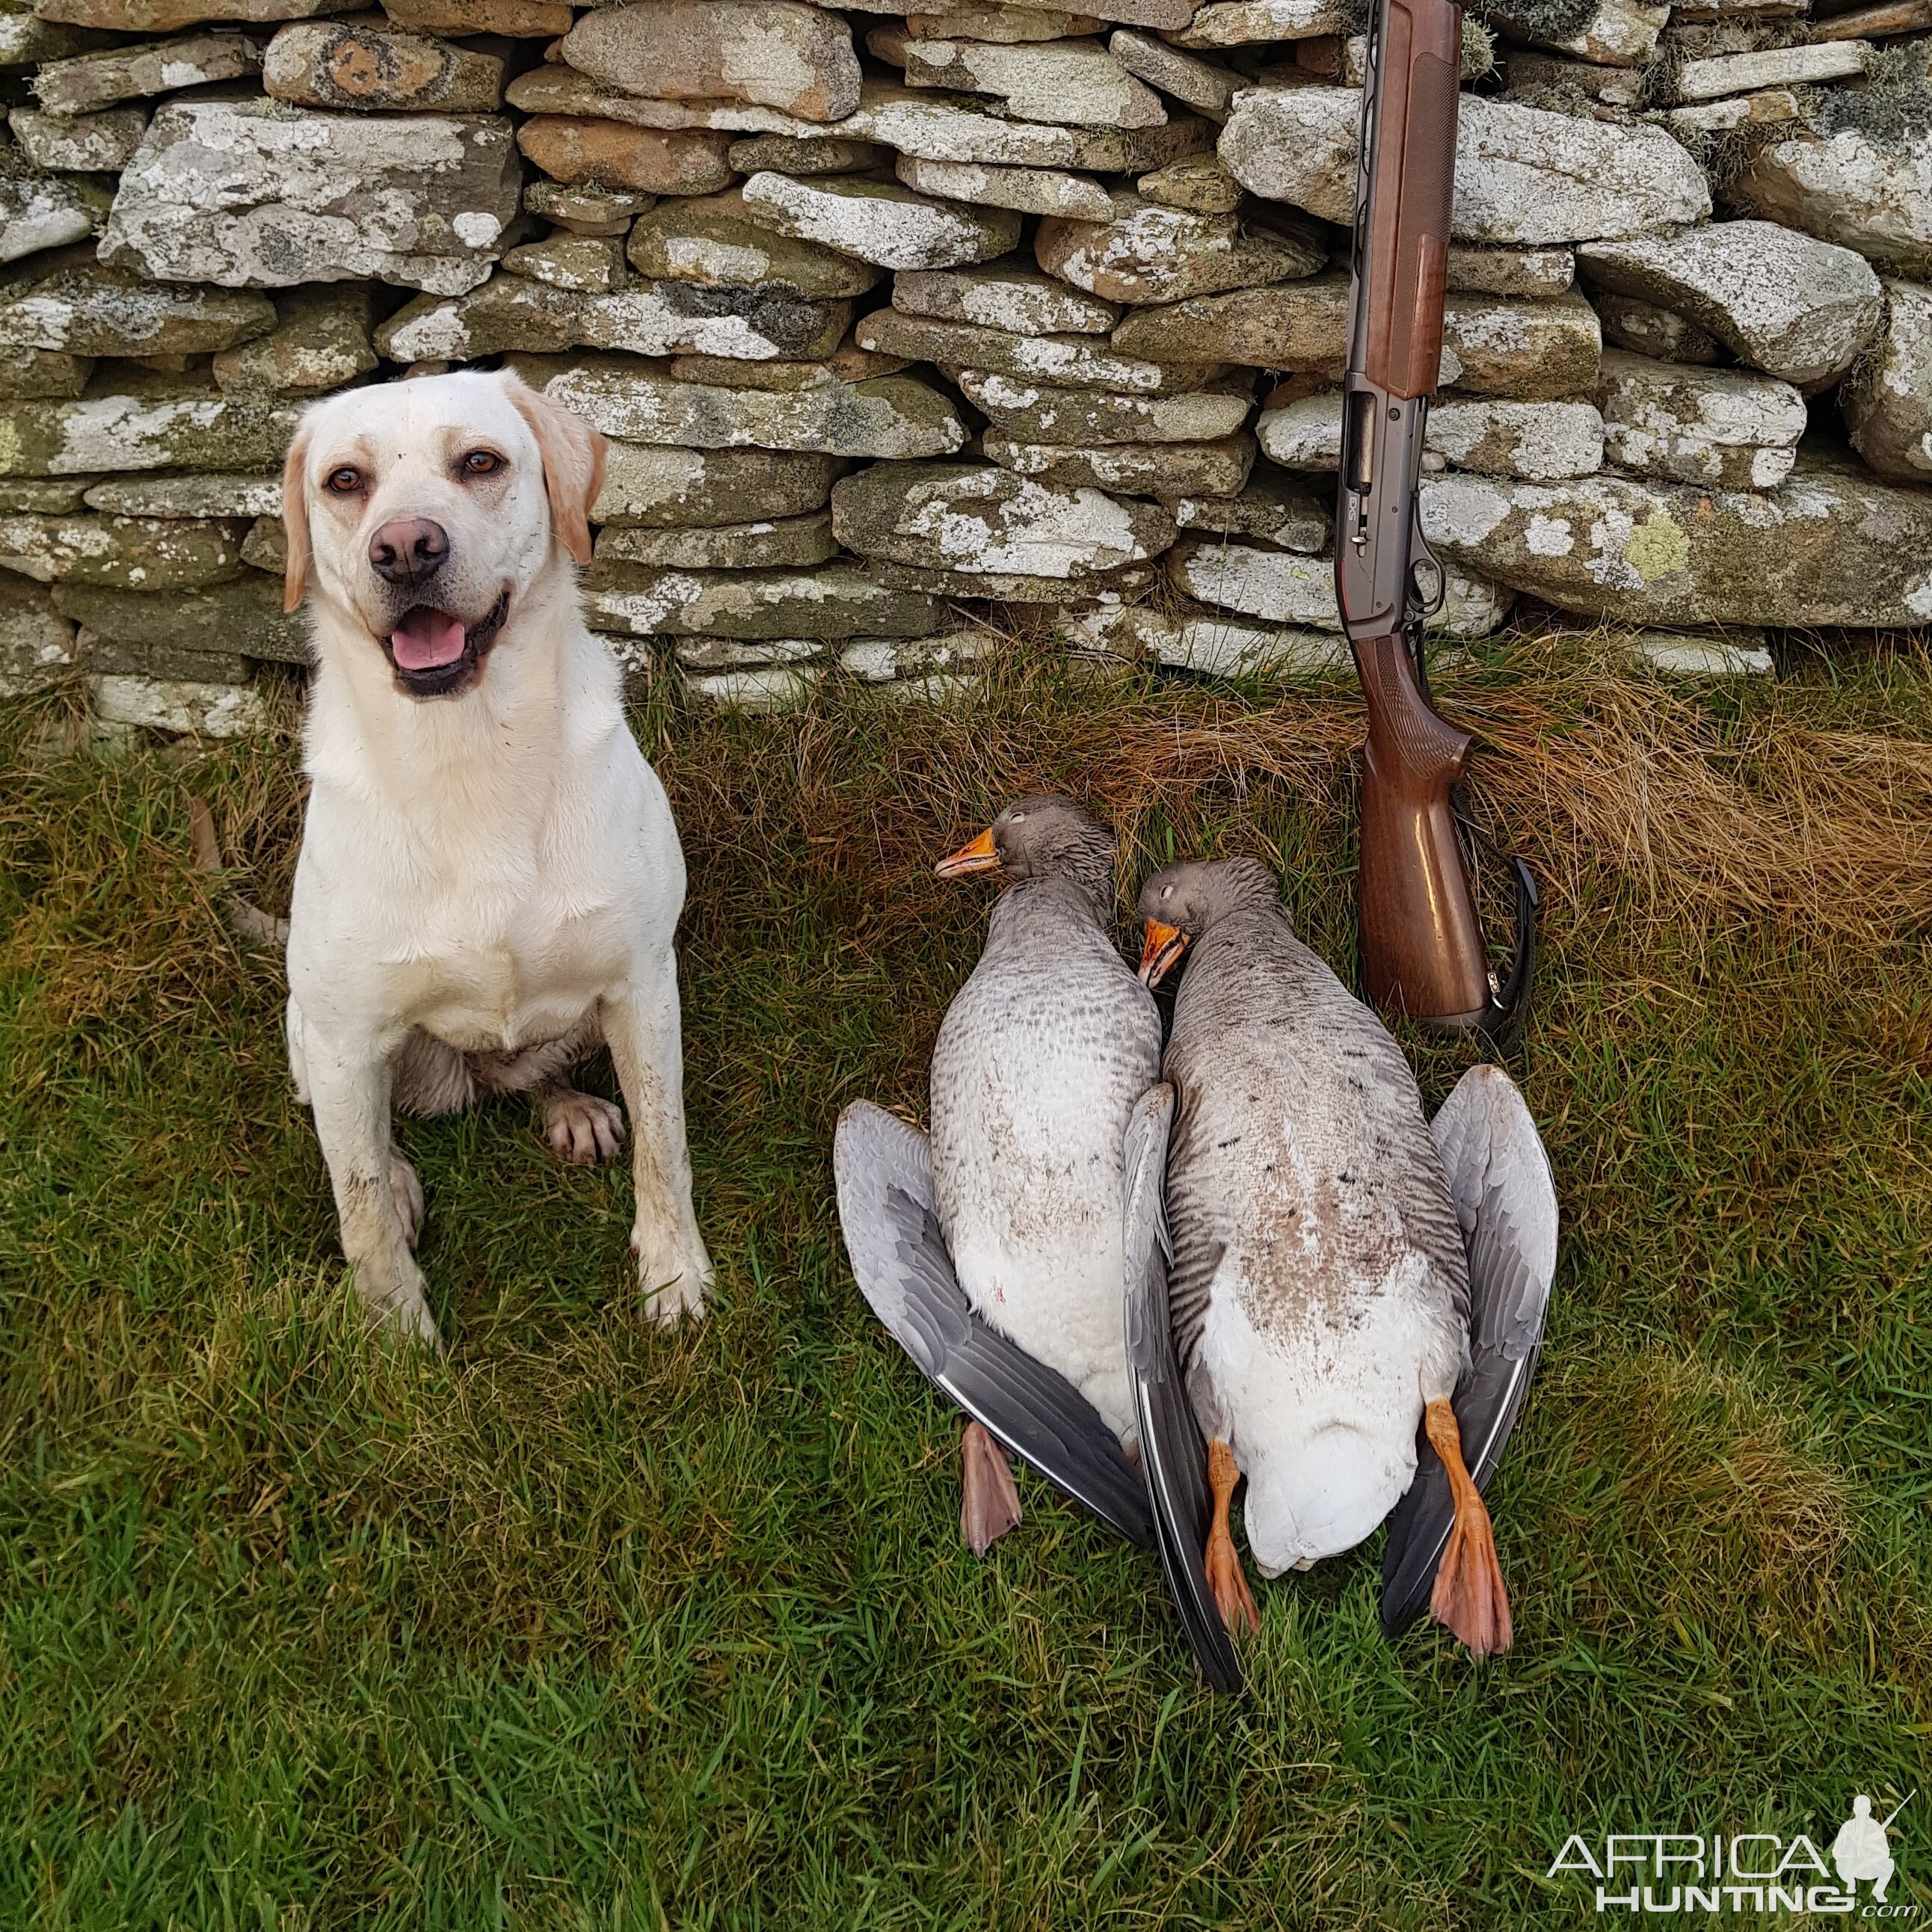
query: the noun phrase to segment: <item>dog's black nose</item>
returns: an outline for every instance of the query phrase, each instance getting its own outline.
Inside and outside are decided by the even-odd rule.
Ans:
[[[380,527],[370,540],[368,554],[372,567],[382,578],[393,584],[419,584],[432,577],[447,560],[450,544],[446,530],[434,521],[420,518],[392,521]]]

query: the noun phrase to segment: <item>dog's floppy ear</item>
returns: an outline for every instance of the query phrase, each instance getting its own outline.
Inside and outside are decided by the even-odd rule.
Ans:
[[[580,565],[589,563],[592,553],[589,513],[602,484],[606,459],[606,439],[590,424],[530,388],[514,371],[502,376],[506,396],[530,426],[541,454],[549,505],[556,536],[569,556]]]
[[[306,422],[298,425],[286,454],[282,481],[282,506],[286,536],[284,612],[292,613],[302,601],[310,555],[306,486],[306,466],[311,436]]]

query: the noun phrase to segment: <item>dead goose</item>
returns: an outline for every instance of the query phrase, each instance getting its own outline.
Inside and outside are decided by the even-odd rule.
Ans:
[[[1268,1576],[1352,1548],[1388,1518],[1382,1621],[1393,1636],[1424,1603],[1478,1657],[1510,1647],[1510,1614],[1481,1492],[1522,1403],[1542,1333],[1556,1250],[1557,1209],[1548,1161],[1519,1092],[1498,1067],[1472,1068],[1430,1124],[1408,1064],[1384,1027],[1292,933],[1274,875],[1253,860],[1171,865],[1144,886],[1143,978],[1153,984],[1192,947],[1176,1000],[1163,1080],[1137,1108],[1128,1133],[1128,1325],[1157,1536],[1189,1639],[1209,1682],[1232,1690],[1241,1679],[1227,1630],[1256,1616],[1228,1532],[1228,1506],[1239,1474],[1249,1479],[1244,1516],[1250,1550]]]
[[[1135,1541],[1150,1540],[1145,1487],[1121,1448],[1136,1433],[1122,1321],[1124,1132],[1131,1108],[1158,1075],[1160,1028],[1154,1001],[1117,952],[1106,927],[1112,884],[1113,835],[1067,799],[1022,799],[936,869],[942,878],[997,870],[1012,882],[993,906],[985,952],[942,1021],[932,1060],[932,1140],[865,1102],[846,1109],[837,1130],[834,1156],[841,1220],[856,1276],[868,1302],[923,1370],[974,1418],[964,1435],[962,1532],[978,1554],[1019,1520],[1019,1498],[1000,1445],[1022,1456]]]

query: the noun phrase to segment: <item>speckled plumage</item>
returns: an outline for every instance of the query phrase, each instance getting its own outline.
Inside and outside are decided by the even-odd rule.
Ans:
[[[1350,1549],[1381,1522],[1414,1478],[1417,1429],[1426,1401],[1450,1395],[1468,1354],[1469,1281],[1463,1241],[1414,1078],[1388,1031],[1292,934],[1273,874],[1251,861],[1157,874],[1141,900],[1144,913],[1197,933],[1179,989],[1164,1071],[1179,1095],[1168,1162],[1167,1214],[1175,1251],[1171,1280],[1177,1342],[1191,1399],[1204,1432],[1227,1438],[1250,1481],[1245,1516],[1250,1548],[1266,1574]],[[1185,921],[1157,895],[1170,878],[1204,909]]]
[[[1022,800],[994,825],[1003,870],[1016,878],[992,908],[986,950],[941,1023],[931,1072],[931,1160],[939,1220],[962,1288],[982,1318],[1077,1387],[1124,1442],[1135,1436],[1124,1335],[1123,1138],[1131,1108],[1159,1076],[1160,1022],[1154,1001],[1118,952],[1106,928],[1113,838],[1064,800]]]

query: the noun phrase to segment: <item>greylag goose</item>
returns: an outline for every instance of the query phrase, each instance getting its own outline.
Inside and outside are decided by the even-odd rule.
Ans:
[[[1186,952],[1162,1082],[1138,1105],[1129,1130],[1127,1253],[1130,1348],[1158,1539],[1172,1591],[1203,1675],[1219,1688],[1238,1689],[1242,1672],[1228,1633],[1257,1622],[1228,1528],[1228,1503],[1243,1474],[1249,1548],[1266,1576],[1350,1550],[1388,1520],[1382,1622],[1392,1636],[1428,1606],[1476,1656],[1502,1653],[1513,1639],[1508,1603],[1482,1492],[1521,1408],[1541,1339],[1557,1250],[1557,1208],[1548,1160],[1520,1093],[1499,1067],[1472,1068],[1430,1124],[1402,1052],[1384,1026],[1293,934],[1274,875],[1254,860],[1170,865],[1143,887],[1143,980],[1154,985]]]
[[[1010,805],[986,831],[935,868],[945,878],[996,871],[1010,883],[994,904],[984,952],[940,1024],[931,1067],[931,1141],[867,1102],[847,1108],[837,1129],[834,1156],[842,1225],[861,1292],[917,1364],[970,1416],[963,1439],[962,1535],[979,1555],[1020,1520],[1020,1503],[1006,1452],[1018,1453],[1135,1541],[1151,1537],[1144,1484],[1124,1452],[1137,1433],[1126,1359],[1123,1301],[1124,1135],[1131,1109],[1158,1075],[1160,1027],[1154,1001],[1108,938],[1114,836],[1069,800],[1039,796]]]

